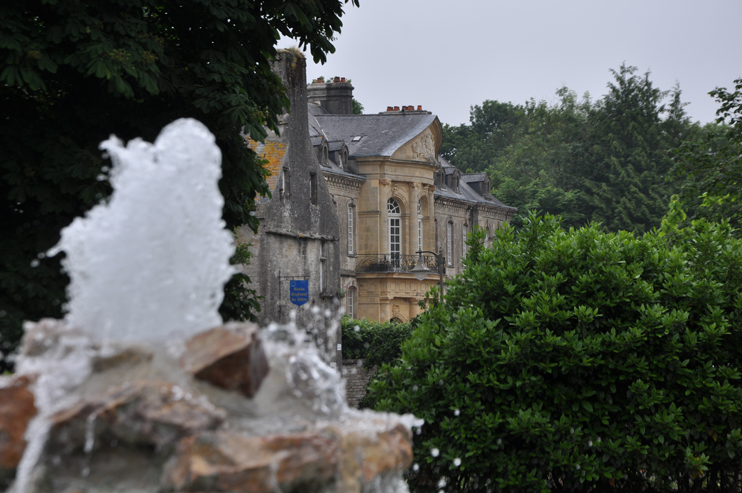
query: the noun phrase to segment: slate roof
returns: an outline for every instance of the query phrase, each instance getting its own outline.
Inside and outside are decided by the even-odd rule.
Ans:
[[[462,172],[461,178],[462,176],[462,181],[464,181],[468,183],[470,183],[475,182],[473,183],[484,181],[487,177],[486,173],[469,173],[463,174]]]
[[[390,156],[403,145],[416,137],[435,121],[436,116],[427,112],[400,113],[400,112],[363,115],[332,115],[320,106],[308,103],[308,119],[310,138],[314,146],[319,145],[323,139],[327,140],[331,150],[339,150],[344,142],[348,149],[350,158],[365,156]],[[485,173],[467,174],[462,173],[458,192],[452,190],[444,184],[436,188],[435,195],[475,204],[494,206],[514,210],[518,209],[507,206],[489,194],[479,195],[467,182],[483,181]],[[328,165],[322,165],[329,172],[365,180],[364,176],[346,172],[330,159]],[[439,157],[439,163],[445,175],[450,175],[458,169],[443,158]]]
[[[350,157],[373,156],[390,156],[403,145],[418,135],[435,121],[436,116],[428,113],[355,115],[334,115],[322,113],[323,109],[314,105],[308,105],[310,109],[309,116],[309,127],[310,137],[316,137],[324,135],[328,141],[343,140],[348,147]],[[361,137],[354,141],[354,137]]]
[[[479,194],[462,179],[459,183],[459,191],[457,192],[445,185],[445,183],[435,188],[434,195],[468,202],[475,204],[490,205],[517,211],[517,208],[507,206],[489,194],[483,195]],[[439,156],[439,163],[443,171],[448,175],[458,169],[445,159]],[[461,177],[467,176],[462,173]]]

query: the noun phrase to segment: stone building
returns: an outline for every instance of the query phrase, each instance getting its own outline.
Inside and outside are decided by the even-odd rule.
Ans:
[[[439,281],[434,256],[424,255],[425,262],[432,272],[425,281],[418,281],[411,272],[421,250],[440,252],[446,259],[444,268],[447,277],[461,272],[467,234],[477,225],[491,233],[513,215],[516,209],[503,204],[491,195],[489,178],[483,173],[465,174],[437,155],[443,132],[438,117],[418,106],[389,107],[380,114],[351,115],[353,86],[348,82],[337,78],[330,82],[311,83],[308,87],[310,137],[334,202],[340,225],[340,283],[345,294],[346,313],[356,317],[382,321],[394,319],[404,322],[421,312],[417,302]]]
[[[272,134],[265,144],[251,144],[269,163],[272,198],[259,200],[257,214],[261,222],[258,238],[245,234],[256,246],[250,274],[264,298],[262,321],[285,321],[292,306],[289,301],[287,276],[304,276],[310,279],[310,299],[313,306],[330,307],[332,296],[341,293],[346,312],[357,318],[407,321],[420,312],[418,302],[439,279],[435,255],[422,255],[431,275],[419,282],[412,273],[420,250],[442,253],[446,278],[461,272],[467,234],[477,225],[491,232],[511,218],[516,209],[505,205],[491,195],[489,179],[484,173],[465,174],[438,156],[443,131],[437,116],[417,106],[390,107],[380,114],[352,115],[352,85],[343,79],[306,85],[303,59],[286,63],[291,54],[281,53],[275,67],[285,82],[291,98],[291,111],[282,118],[280,137]]]
[[[267,162],[270,174],[268,180],[273,196],[258,198],[255,214],[260,221],[259,232],[256,236],[249,228],[243,227],[239,232],[240,240],[251,243],[252,261],[243,271],[251,277],[259,294],[263,296],[259,318],[264,325],[270,322],[288,322],[293,310],[298,326],[305,327],[338,366],[342,362],[337,331],[330,330],[332,315],[338,311],[340,296],[340,224],[329,188],[309,137],[306,91],[306,61],[298,52],[284,51],[279,54],[272,68],[281,78],[287,90],[291,109],[280,117],[280,135],[271,132],[264,143],[248,142]],[[301,286],[299,295],[306,300],[300,309],[290,301],[292,281],[307,281],[306,291]]]

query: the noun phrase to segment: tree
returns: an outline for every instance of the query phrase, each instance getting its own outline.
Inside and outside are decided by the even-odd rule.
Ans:
[[[364,106],[358,101],[354,98],[352,100],[352,113],[356,115],[362,115],[364,110]]]
[[[507,226],[497,230],[492,248],[482,248],[483,233],[476,233],[462,274],[451,281],[444,302],[422,314],[397,364],[383,366],[369,392],[378,410],[412,413],[426,421],[413,443],[417,466],[407,473],[411,491],[501,492],[604,491],[737,491],[742,449],[742,371],[742,241],[732,237],[729,223],[682,222],[683,213],[675,201],[662,228],[638,237],[628,232],[606,233],[597,225],[565,231],[555,218],[530,216],[520,233]]]
[[[582,226],[589,220],[601,221],[607,230],[624,229],[641,233],[658,225],[670,195],[680,189],[679,181],[666,181],[672,164],[669,152],[698,130],[686,117],[678,86],[667,93],[654,87],[647,74],[642,77],[635,75],[636,68],[623,65],[614,73],[614,82],[608,84],[609,93],[596,102],[592,102],[588,93],[580,99],[565,86],[557,91],[559,101],[554,104],[531,100],[522,105],[489,101],[472,108],[469,125],[444,126],[441,154],[461,169],[489,172],[494,194],[505,203],[520,209],[511,222],[519,228],[531,211],[561,215],[565,226]]]
[[[637,68],[622,64],[618,71],[612,71],[616,82],[608,83],[609,93],[603,97],[599,106],[591,115],[591,146],[590,159],[592,167],[585,176],[587,192],[584,196],[590,219],[601,222],[609,231],[627,230],[642,233],[658,226],[674,189],[666,181],[673,164],[667,151],[678,146],[683,135],[676,130],[689,124],[685,115],[678,87],[674,89],[669,113],[662,102],[668,94],[653,86],[648,72],[642,77],[635,75]]]
[[[739,192],[742,181],[742,78],[734,80],[735,90],[730,92],[725,88],[718,88],[709,93],[720,105],[717,115],[717,123],[705,126],[697,138],[689,139],[682,143],[675,154],[677,162],[674,170],[677,175],[687,180],[682,189],[681,196],[694,217],[704,217],[716,220],[727,219],[738,228],[742,220],[742,197]]]
[[[139,136],[152,142],[163,125],[183,116],[202,120],[216,137],[223,156],[223,177],[219,185],[225,198],[224,219],[229,229],[245,223],[256,229],[258,221],[250,215],[256,193],[269,194],[260,159],[245,145],[242,132],[259,141],[267,135],[264,126],[276,130],[278,116],[288,102],[279,78],[270,72],[269,61],[273,58],[279,34],[295,38],[301,47],[308,46],[315,60],[324,62],[327,53],[333,52],[332,36],[340,31],[343,6],[349,0],[320,0],[294,3],[277,0],[209,0],[186,3],[167,0],[62,0],[40,1],[7,0],[0,7],[0,99],[4,117],[0,122],[0,196],[4,202],[3,221],[0,227],[0,345],[0,352],[10,350],[21,336],[21,320],[61,316],[67,279],[60,271],[59,259],[45,259],[42,254],[58,241],[60,229],[109,194],[106,162],[97,145],[112,133],[126,140]]]

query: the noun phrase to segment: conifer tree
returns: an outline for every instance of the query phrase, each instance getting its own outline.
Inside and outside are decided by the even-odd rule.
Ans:
[[[609,91],[591,117],[591,159],[593,168],[585,176],[587,193],[583,195],[589,216],[610,231],[624,230],[642,233],[659,225],[669,200],[670,190],[666,177],[672,166],[672,162],[665,151],[673,146],[663,128],[683,120],[684,116],[677,88],[673,100],[672,109],[666,121],[661,118],[667,112],[661,101],[668,95],[651,84],[648,71],[643,77],[635,75],[637,68],[623,64],[618,71],[612,71],[615,81],[608,85]]]

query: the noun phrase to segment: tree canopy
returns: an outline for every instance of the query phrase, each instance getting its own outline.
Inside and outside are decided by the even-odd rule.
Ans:
[[[223,157],[223,176],[219,186],[225,198],[224,217],[228,228],[243,224],[258,226],[251,214],[255,193],[268,194],[261,161],[245,144],[242,132],[259,141],[266,136],[264,125],[275,130],[278,116],[288,104],[280,79],[270,72],[270,64],[279,34],[296,39],[301,47],[307,46],[316,61],[325,61],[326,54],[333,52],[332,37],[340,31],[344,4],[358,5],[358,0],[317,0],[310,2],[288,2],[281,0],[206,0],[199,2],[176,2],[168,0],[60,0],[38,1],[10,0],[0,3],[0,101],[4,117],[0,122],[0,196],[3,201],[3,220],[0,226],[0,351],[7,351],[20,337],[22,320],[62,315],[67,279],[60,271],[59,259],[43,258],[43,253],[58,242],[60,230],[110,193],[106,162],[97,145],[113,133],[125,140],[140,137],[151,142],[164,125],[180,117],[193,117],[203,122],[215,136]],[[239,313],[241,308],[232,303],[231,311]]]
[[[720,104],[716,124],[706,125],[698,137],[684,142],[676,152],[677,164],[675,170],[679,177],[687,179],[680,194],[691,213],[691,217],[704,217],[716,220],[727,219],[738,228],[742,222],[742,197],[739,192],[742,181],[742,78],[734,81],[736,90],[730,91],[725,88],[717,88],[709,93]]]
[[[529,217],[519,233],[509,226],[498,229],[491,248],[482,248],[483,233],[475,233],[462,274],[451,281],[444,301],[422,314],[409,339],[403,343],[400,362],[382,367],[369,393],[377,409],[414,414],[426,421],[413,445],[417,464],[408,474],[412,492],[655,491],[737,491],[742,464],[742,367],[742,240],[733,238],[729,223],[683,222],[684,214],[676,201],[660,229],[638,236],[627,232],[605,233],[596,225],[565,231],[554,217]]]
[[[622,229],[642,233],[659,224],[670,196],[679,189],[679,184],[666,182],[673,163],[668,153],[697,130],[685,115],[678,88],[664,92],[653,86],[648,74],[637,76],[635,67],[623,65],[616,71],[612,71],[613,81],[608,84],[608,94],[593,102],[587,93],[581,99],[566,87],[557,90],[558,102],[552,104],[531,100],[522,105],[489,101],[471,109],[470,124],[457,127],[444,126],[441,153],[462,170],[487,171],[491,178],[494,194],[505,203],[520,209],[512,221],[518,228],[531,210],[560,215],[565,226],[581,226],[590,220],[599,221],[610,231]]]

